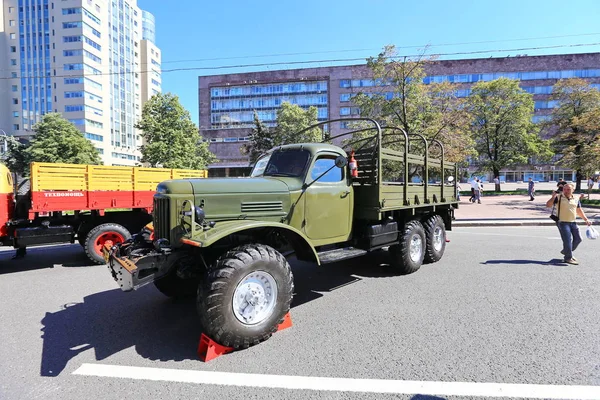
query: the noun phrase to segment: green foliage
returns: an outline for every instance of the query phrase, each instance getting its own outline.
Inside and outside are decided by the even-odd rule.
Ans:
[[[321,142],[324,138],[322,130],[318,128],[314,128],[301,133],[300,131],[318,122],[318,112],[316,107],[311,107],[306,110],[299,106],[291,104],[287,102],[283,102],[277,112],[276,126],[272,128],[266,127],[260,120],[256,111],[254,114],[254,121],[255,125],[251,133],[249,144],[245,145],[240,148],[240,152],[245,155],[248,153],[251,165],[265,152],[276,146],[295,143],[300,143]]]
[[[29,175],[29,163],[34,162],[84,164],[98,165],[101,161],[98,151],[92,144],[74,125],[57,113],[48,113],[43,116],[40,122],[33,127],[35,135],[31,142],[25,145],[12,138],[8,138],[8,153],[5,159],[5,163],[14,172],[24,176]]]
[[[4,138],[7,142],[7,152],[3,156],[2,162],[8,167],[11,172],[15,172],[21,176],[28,176],[30,171],[29,166],[30,163],[28,154],[24,151],[28,148],[26,145],[20,142],[13,136],[9,136]]]
[[[576,78],[558,81],[554,86],[551,99],[559,102],[559,106],[553,109],[550,122],[554,127],[554,131],[550,133],[554,138],[555,150],[561,155],[560,164],[578,171],[577,188],[580,188],[580,181],[583,176],[590,175],[600,167],[600,91],[590,86],[586,81]]]
[[[400,127],[408,134],[420,134],[430,141],[435,138],[444,144],[446,160],[455,162],[463,160],[469,155],[473,154],[473,144],[470,138],[468,126],[469,119],[464,106],[464,100],[455,95],[456,86],[447,82],[426,85],[422,82],[425,75],[424,68],[434,61],[433,57],[420,56],[413,59],[406,57],[398,58],[395,46],[386,46],[378,56],[369,58],[367,63],[378,86],[365,92],[361,92],[352,98],[352,102],[359,108],[362,117],[370,117],[376,120],[384,127]],[[404,146],[404,140],[389,147],[399,150]],[[415,144],[414,149],[418,151],[419,141],[411,139]],[[353,139],[361,137],[364,133],[359,133]],[[391,98],[385,94],[392,92]],[[435,151],[433,147],[429,149]]]
[[[146,142],[141,148],[142,156],[142,162],[148,163],[153,167],[161,166],[165,168],[200,169],[204,169],[207,165],[216,161],[216,157],[208,148],[208,144],[201,141],[199,130],[191,119],[188,111],[180,104],[178,96],[168,93],[157,93],[143,107],[141,120],[136,124],[136,128],[142,130],[142,136]]]
[[[549,142],[540,138],[537,127],[531,120],[534,110],[534,102],[532,96],[519,87],[518,81],[505,78],[500,78],[493,81],[476,83],[471,90],[471,94],[468,99],[468,108],[472,118],[472,127],[473,135],[480,158],[480,169],[492,171],[494,176],[498,176],[501,169],[510,165],[527,163],[530,157],[536,156],[540,159],[549,159],[552,155]]]
[[[254,115],[254,126],[249,140],[249,144],[245,144],[240,148],[240,152],[244,155],[248,155],[251,165],[260,157],[260,155],[274,147],[275,139],[275,131],[266,127],[260,120],[257,112],[255,110]]]

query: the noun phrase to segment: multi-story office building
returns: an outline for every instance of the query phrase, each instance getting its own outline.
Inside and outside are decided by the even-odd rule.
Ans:
[[[386,91],[386,87],[377,87],[366,65],[328,67],[205,76],[199,77],[199,113],[200,129],[204,138],[210,142],[210,148],[220,161],[209,167],[213,175],[230,176],[248,173],[248,160],[238,151],[242,144],[247,141],[253,125],[254,109],[268,126],[274,123],[279,105],[285,101],[305,107],[313,105],[319,109],[319,119],[334,119],[358,114],[359,110],[351,104],[352,94],[362,91]],[[533,95],[535,102],[534,122],[540,121],[547,117],[556,104],[548,99],[554,84],[561,78],[582,77],[596,87],[600,87],[600,53],[575,54],[451,60],[437,61],[427,66],[424,83],[447,81],[457,83],[457,95],[463,97],[470,95],[470,88],[475,82],[492,80],[502,77],[518,79],[522,88]],[[571,179],[572,171],[559,169],[552,166],[524,166],[503,172],[503,176],[507,181],[526,180],[530,175],[539,180],[566,178]],[[344,122],[329,126],[332,135],[344,132]]]
[[[160,53],[154,43],[154,19],[152,15],[139,9],[135,0],[2,0],[0,19],[0,120],[0,128],[7,133],[28,139],[35,133],[31,130],[46,112],[58,112],[77,126],[99,150],[105,165],[132,165],[139,163],[141,139],[133,124],[140,118],[142,104],[154,93],[160,91]]]

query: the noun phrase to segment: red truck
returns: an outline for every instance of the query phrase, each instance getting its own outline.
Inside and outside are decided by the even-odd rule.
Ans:
[[[78,241],[92,262],[104,264],[101,248],[108,239],[117,244],[131,237],[131,232],[138,232],[152,220],[153,198],[157,185],[165,180],[187,178],[207,178],[207,170],[193,170],[45,163],[31,163],[29,180],[24,184],[17,185],[11,171],[4,165],[0,163],[0,246],[14,246],[17,251],[13,259],[25,256],[27,246]]]

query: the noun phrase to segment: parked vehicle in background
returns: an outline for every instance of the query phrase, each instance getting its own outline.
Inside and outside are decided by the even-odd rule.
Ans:
[[[78,241],[92,262],[103,264],[102,246],[108,240],[114,243],[120,243],[128,239],[150,221],[153,207],[153,197],[158,183],[168,179],[193,178],[206,178],[207,170],[192,170],[46,163],[31,163],[29,178],[17,185],[13,175],[5,165],[0,164],[0,245],[17,248],[16,258],[24,256],[27,246]]]
[[[236,348],[244,348],[268,339],[290,309],[294,286],[292,273],[286,256],[293,254],[301,260],[324,264],[364,255],[388,247],[391,266],[401,274],[414,273],[425,262],[436,262],[442,258],[446,245],[446,231],[452,228],[453,210],[459,206],[456,197],[456,164],[444,161],[444,146],[437,140],[429,142],[419,134],[408,135],[401,128],[391,127],[381,128],[376,121],[366,118],[348,118],[322,122],[306,129],[320,128],[326,124],[341,121],[363,122],[369,125],[332,138],[336,140],[349,136],[342,146],[325,143],[292,144],[276,147],[258,160],[250,177],[169,180],[160,184],[154,197],[154,219],[152,227],[121,244],[105,246],[104,251],[111,273],[124,292],[152,283],[164,294],[171,297],[196,296],[198,310],[205,333],[219,344]],[[420,183],[413,183],[412,177],[418,175]]]

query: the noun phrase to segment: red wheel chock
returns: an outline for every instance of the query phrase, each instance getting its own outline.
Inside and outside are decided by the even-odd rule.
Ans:
[[[207,362],[222,355],[230,353],[234,351],[234,348],[221,345],[213,341],[213,340],[203,333],[202,332],[197,352],[199,357],[202,362]],[[292,322],[291,317],[289,311],[284,317],[284,321],[279,325],[276,332],[283,330],[292,326]]]

